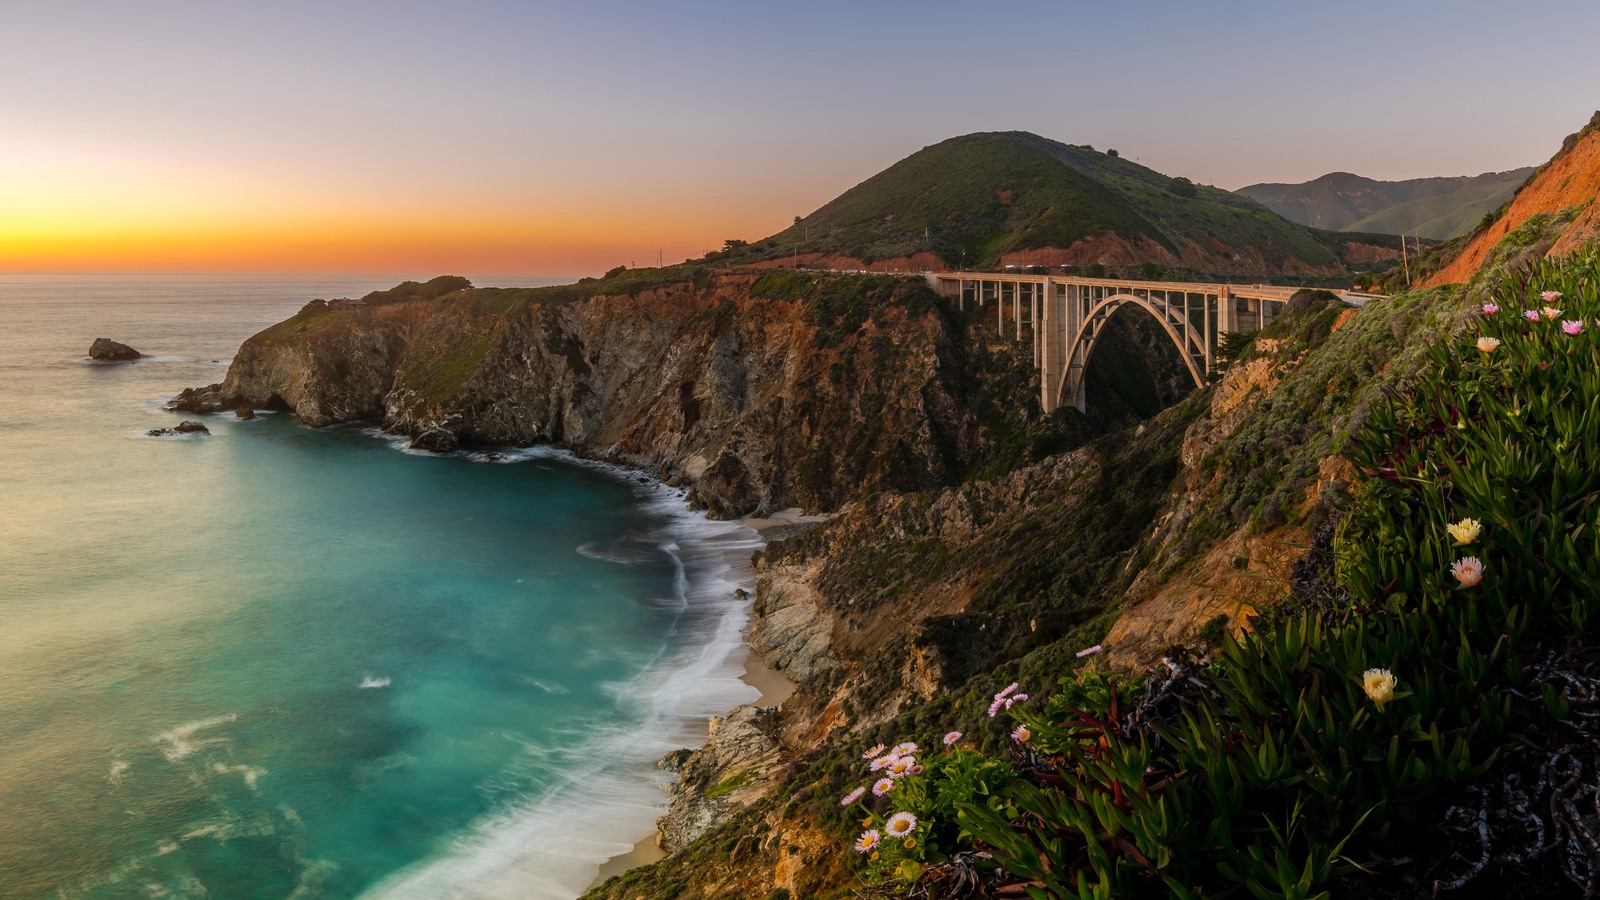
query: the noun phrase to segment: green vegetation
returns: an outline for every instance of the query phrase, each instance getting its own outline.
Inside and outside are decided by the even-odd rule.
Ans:
[[[754,778],[754,774],[749,771],[743,771],[725,778],[704,793],[707,798],[714,799],[726,796],[749,784]]]
[[[1083,238],[1109,232],[1137,242],[1143,235],[1176,255],[1186,240],[1209,247],[1217,240],[1240,251],[1259,251],[1273,264],[1293,258],[1317,266],[1337,266],[1337,257],[1312,235],[1245,197],[1161,174],[1120,157],[1019,132],[969,134],[925,148],[857,186],[777,235],[744,246],[730,241],[728,247],[707,257],[706,262],[722,265],[817,252],[874,261],[930,251],[953,266],[995,266],[1005,252],[1041,247],[1066,247]]]
[[[1529,167],[1474,176],[1421,178],[1401,181],[1379,181],[1347,173],[1332,173],[1302,184],[1255,184],[1238,190],[1288,219],[1304,225],[1337,231],[1372,232],[1446,240],[1469,231],[1484,213],[1508,201],[1535,170]]]
[[[1489,896],[1511,884],[1544,897],[1585,885],[1597,855],[1579,840],[1554,851],[1530,830],[1539,809],[1561,810],[1589,760],[1583,742],[1592,741],[1600,684],[1585,673],[1599,658],[1594,625],[1600,587],[1600,383],[1600,252],[1590,251],[1566,264],[1540,263],[1527,283],[1505,287],[1466,331],[1426,342],[1415,379],[1377,404],[1348,449],[1361,474],[1337,538],[1339,597],[1289,605],[1236,640],[1219,634],[1213,658],[1199,662],[1177,652],[1149,678],[1121,679],[1090,671],[1067,676],[1049,700],[1017,703],[1013,757],[1023,776],[979,792],[943,765],[902,780],[878,815],[912,811],[932,848],[903,844],[864,865],[878,880],[907,884],[952,873],[955,852],[982,844],[994,857],[960,864],[1002,868],[1031,898],[1218,897],[1242,887],[1258,899],[1390,895],[1406,890],[1454,888],[1480,878]],[[965,790],[954,824],[929,799]],[[1493,802],[1505,823],[1473,827]],[[1521,310],[1560,306],[1529,323]],[[1493,870],[1472,862],[1501,852]]]

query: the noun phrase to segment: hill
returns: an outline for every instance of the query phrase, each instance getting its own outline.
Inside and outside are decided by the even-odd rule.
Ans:
[[[1517,269],[1540,257],[1568,255],[1600,231],[1600,212],[1593,203],[1600,192],[1600,111],[1583,129],[1567,137],[1555,157],[1535,171],[1504,208],[1463,239],[1440,246],[1422,259],[1418,270],[1429,273],[1425,285],[1467,282],[1484,267],[1494,249],[1515,244],[1520,252],[1502,263],[1510,269]]]
[[[1312,227],[1339,231],[1405,234],[1443,241],[1469,231],[1488,212],[1505,203],[1534,170],[1530,167],[1473,176],[1423,178],[1398,181],[1380,181],[1344,172],[1331,173],[1301,184],[1261,183],[1240,188],[1238,193],[1251,197],[1291,221]]]
[[[1097,264],[1126,272],[1148,266],[1192,275],[1340,277],[1397,259],[1399,243],[1392,238],[1336,235],[1290,223],[1248,197],[1163,174],[1106,151],[1062,143],[1024,132],[966,134],[923,149],[856,186],[778,234],[749,244],[735,242],[706,261],[720,263],[789,263],[839,269],[899,270],[1016,265]]]

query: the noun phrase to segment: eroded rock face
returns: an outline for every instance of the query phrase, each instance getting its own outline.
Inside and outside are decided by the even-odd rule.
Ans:
[[[772,732],[772,712],[749,705],[736,708],[728,716],[712,718],[709,738],[704,747],[696,751],[677,751],[662,760],[662,767],[679,773],[679,781],[672,787],[668,812],[658,819],[658,845],[669,853],[684,848],[723,820],[728,813],[766,795],[771,789],[780,752],[779,744]]]
[[[763,572],[757,587],[757,598],[753,609],[754,621],[749,637],[750,644],[770,665],[798,683],[804,683],[839,664],[831,653],[834,618],[826,612],[811,583],[812,573],[808,565],[778,567]]]
[[[503,301],[511,293],[472,289],[443,297],[381,304],[309,305],[298,315],[251,338],[240,349],[223,383],[183,391],[169,405],[176,410],[210,413],[243,407],[289,409],[301,423],[315,427],[356,420],[379,420],[386,431],[411,436],[419,447],[443,451],[461,443],[523,446],[547,442],[648,471],[691,488],[691,500],[720,518],[793,506],[828,510],[867,490],[920,490],[957,481],[976,439],[950,326],[942,316],[893,304],[877,308],[859,329],[823,336],[801,302],[752,297],[753,276],[724,275],[625,295],[600,295],[575,300]]]
[[[94,340],[89,351],[89,358],[104,361],[127,361],[139,358],[144,355],[128,345],[102,337]]]

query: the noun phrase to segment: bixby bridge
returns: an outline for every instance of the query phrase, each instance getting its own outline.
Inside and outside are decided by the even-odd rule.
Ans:
[[[1180,353],[1196,386],[1203,386],[1215,366],[1217,349],[1224,333],[1257,331],[1270,324],[1300,287],[1139,281],[1009,273],[942,272],[925,274],[930,286],[943,295],[957,300],[963,310],[969,301],[979,306],[995,303],[997,327],[1005,334],[1008,307],[1018,341],[1024,339],[1024,326],[1031,336],[1035,366],[1041,371],[1041,403],[1047,413],[1067,404],[1085,410],[1085,371],[1097,340],[1112,315],[1125,306],[1133,306],[1156,319]],[[1370,295],[1332,291],[1352,306],[1361,306]]]

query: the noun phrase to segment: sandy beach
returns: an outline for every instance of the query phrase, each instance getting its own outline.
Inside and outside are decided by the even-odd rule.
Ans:
[[[768,665],[765,659],[746,644],[741,680],[760,692],[760,696],[752,703],[759,706],[780,706],[797,690],[797,685],[785,675]],[[799,509],[787,509],[765,517],[745,517],[740,523],[755,530],[767,541],[777,540],[825,521],[831,517],[824,515],[808,515]],[[656,862],[667,855],[657,844],[658,835],[650,835],[637,843],[629,852],[610,859],[600,867],[591,889],[636,867]]]

